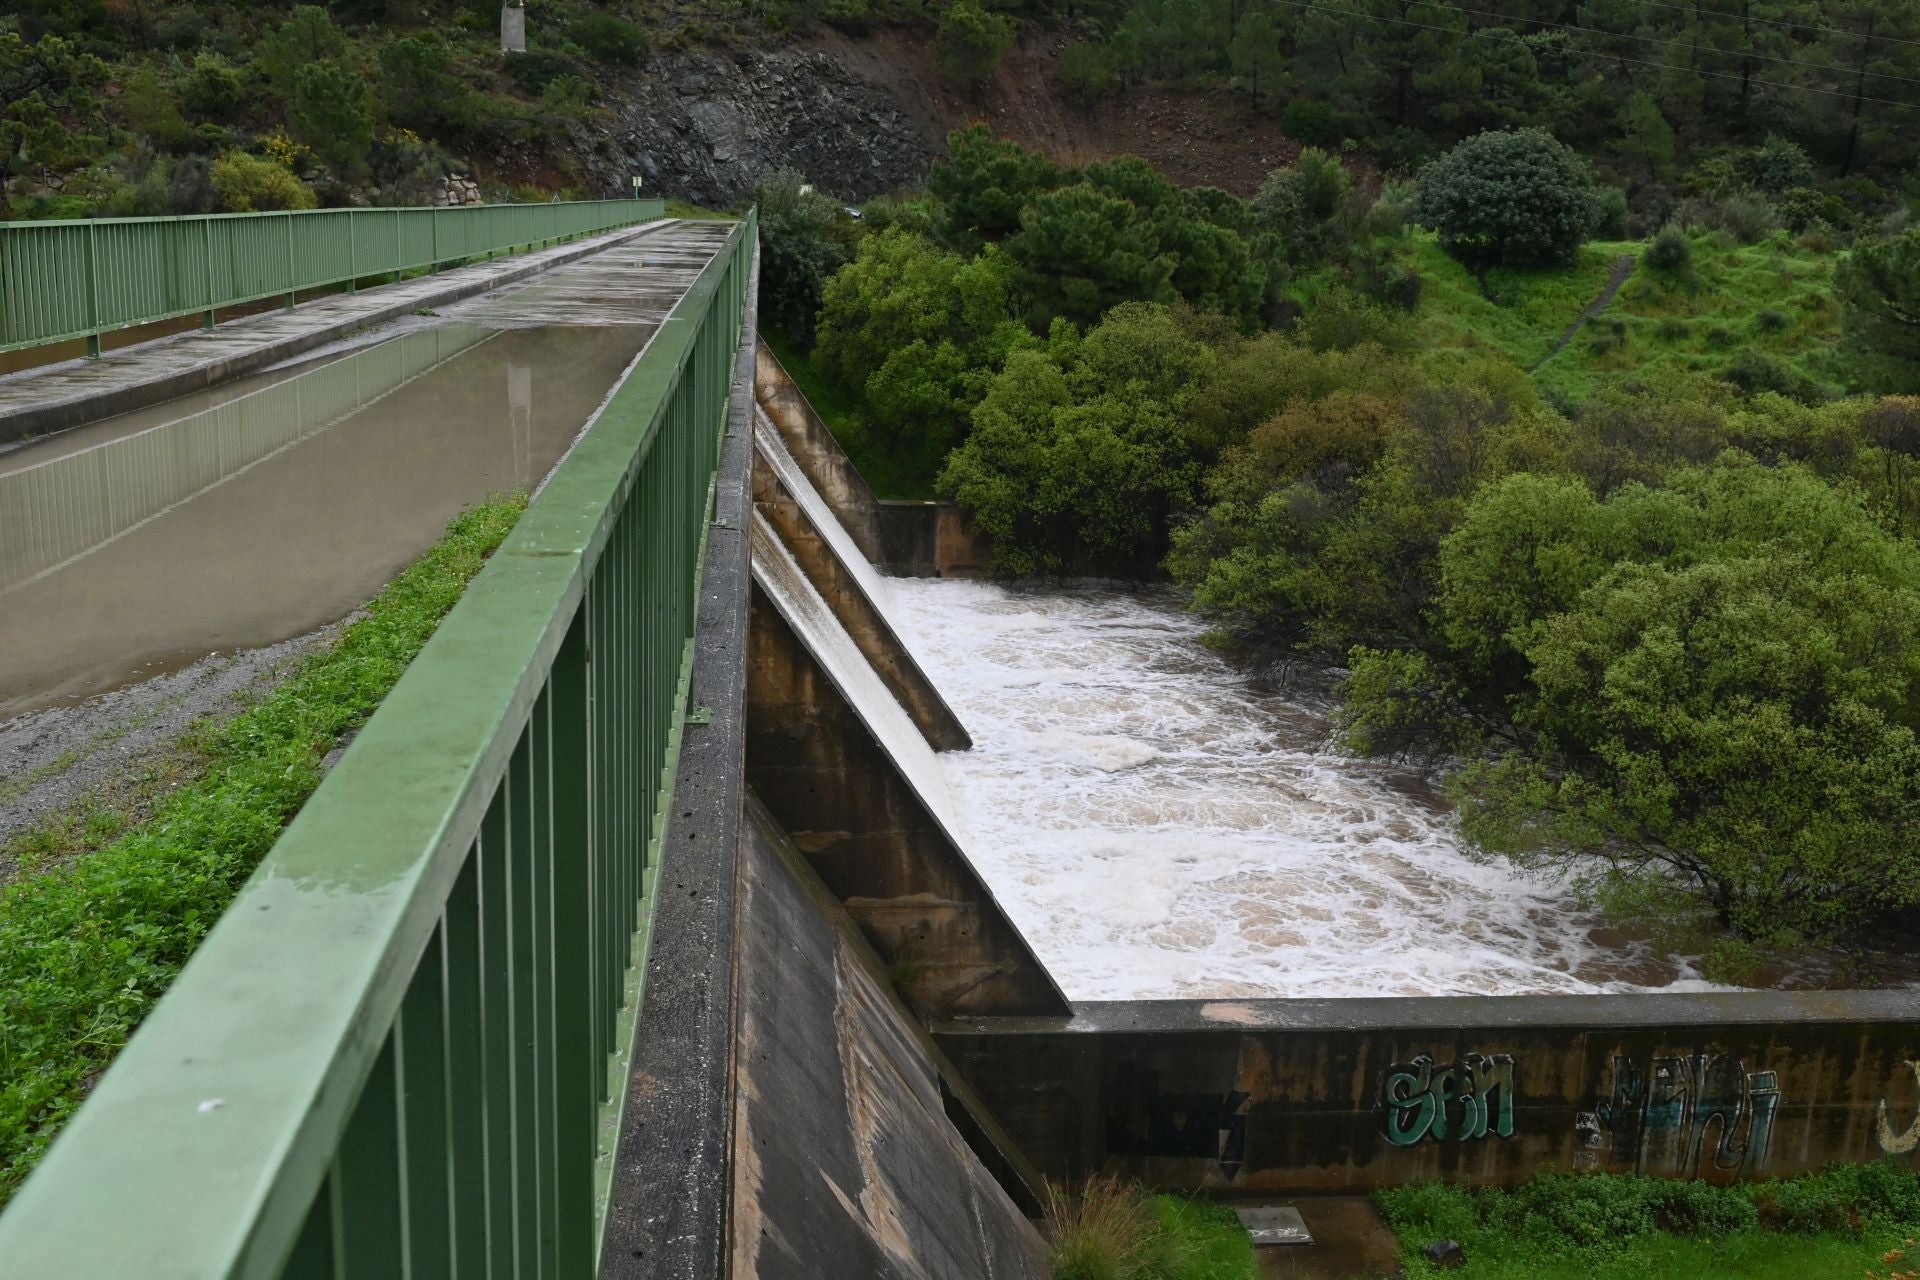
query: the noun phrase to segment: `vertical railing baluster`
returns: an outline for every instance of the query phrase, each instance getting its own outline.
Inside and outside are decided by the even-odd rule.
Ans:
[[[592,890],[591,771],[594,765],[588,685],[591,664],[584,601],[556,655],[550,679],[552,804],[553,996],[555,1259],[558,1276],[587,1276],[593,1260],[595,1121],[600,1090],[595,1078],[597,1037],[592,967],[594,903]]]

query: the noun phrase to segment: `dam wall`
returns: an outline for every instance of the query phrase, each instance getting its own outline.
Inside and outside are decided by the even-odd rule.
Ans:
[[[1364,1190],[1434,1179],[1478,1185],[1512,1185],[1543,1169],[1604,1170],[1725,1182],[1806,1172],[1836,1161],[1892,1160],[1920,1168],[1920,995],[1910,990],[1230,1001],[1132,1001],[1077,1004],[1072,1018],[955,1020],[938,1027],[940,1043],[1042,1175],[1057,1179],[1120,1172],[1159,1187],[1234,1196]]]

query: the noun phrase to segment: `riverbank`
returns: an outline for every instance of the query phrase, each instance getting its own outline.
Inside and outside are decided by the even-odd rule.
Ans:
[[[115,807],[114,790],[125,780],[106,776],[16,829],[8,844],[14,871],[0,893],[0,1028],[0,1202],[10,1195],[182,965],[324,774],[326,756],[369,717],[525,508],[524,496],[484,502],[455,518],[437,543],[397,577],[356,617],[299,652],[232,664],[225,671],[189,669],[177,705],[163,688],[150,704],[153,733],[197,699],[258,698],[229,719],[193,718],[173,739],[153,738],[140,758],[158,772],[140,807]],[[111,724],[87,741],[110,749]],[[146,728],[131,715],[123,739]]]

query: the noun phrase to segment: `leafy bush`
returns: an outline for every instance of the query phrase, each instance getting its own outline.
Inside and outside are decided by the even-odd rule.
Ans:
[[[223,211],[235,212],[310,209],[318,205],[314,192],[289,170],[271,160],[232,150],[217,158],[211,166],[210,181]]]
[[[1596,1176],[1550,1172],[1535,1176],[1509,1196],[1503,1212],[1527,1236],[1539,1242],[1579,1248],[1629,1240],[1655,1231],[1654,1215],[1643,1179],[1631,1177]]]
[[[1443,248],[1471,266],[1539,266],[1569,263],[1587,236],[1592,220],[1592,178],[1585,161],[1541,128],[1475,134],[1421,171],[1420,179],[1420,221],[1438,231]]]
[[[1644,1185],[1645,1194],[1656,1223],[1661,1229],[1676,1234],[1720,1238],[1757,1225],[1758,1217],[1752,1197],[1745,1188],[1713,1185],[1699,1181],[1683,1179],[1656,1179]]]
[[[538,50],[531,50],[507,57],[506,65],[516,87],[524,93],[537,98],[551,81],[565,75],[580,75],[584,68],[577,60],[557,52]]]
[[[1778,134],[1770,134],[1762,145],[1738,152],[1733,159],[1734,169],[1741,179],[1761,191],[1776,194],[1784,193],[1794,188],[1811,187],[1816,178],[1813,163],[1803,148]]]
[[[1062,89],[1070,101],[1084,107],[1092,107],[1118,90],[1120,81],[1111,55],[1104,46],[1090,41],[1077,41],[1069,46],[1061,56],[1058,73]]]
[[[650,50],[646,32],[639,25],[608,13],[594,12],[576,20],[570,28],[570,35],[586,54],[597,61],[620,66],[637,66],[644,62]]]
[[[1644,260],[1648,267],[1663,274],[1676,277],[1687,277],[1692,271],[1692,245],[1685,231],[1676,223],[1668,223],[1654,236],[1645,253]]]
[[[1596,188],[1593,197],[1590,233],[1594,238],[1605,240],[1624,240],[1628,234],[1629,207],[1626,192],[1620,187],[1608,185]]]
[[[1790,326],[1792,320],[1781,311],[1769,308],[1761,311],[1755,315],[1755,326],[1763,332],[1781,332]]]
[[[1311,98],[1297,97],[1289,101],[1282,113],[1282,125],[1288,136],[1306,145],[1314,146],[1323,145],[1331,141],[1335,133],[1333,111],[1326,103]]]
[[[242,101],[245,91],[244,82],[239,72],[217,55],[203,54],[196,56],[192,69],[181,83],[182,100],[188,111],[203,118],[226,119]]]

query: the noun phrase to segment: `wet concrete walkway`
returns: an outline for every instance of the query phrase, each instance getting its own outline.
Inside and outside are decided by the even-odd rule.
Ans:
[[[729,223],[677,223],[498,293],[444,307],[438,320],[397,326],[395,335],[321,361],[67,432],[0,455],[0,719],[85,698],[225,652],[249,649],[302,635],[353,610],[431,543],[457,511],[496,492],[537,488],[729,233]]]
[[[71,360],[0,376],[0,442],[61,430],[114,413],[122,413],[190,393],[304,353],[351,332],[500,288],[673,223],[663,221],[621,229],[536,251],[507,256],[375,288],[319,298],[290,310],[274,310],[113,351],[94,359]]]

